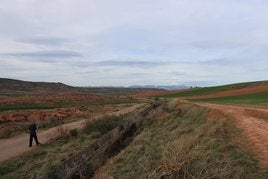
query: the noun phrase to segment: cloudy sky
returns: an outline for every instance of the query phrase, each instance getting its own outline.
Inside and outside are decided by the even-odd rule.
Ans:
[[[181,84],[207,86],[247,81],[268,80],[268,0],[262,0],[0,0],[0,77],[37,81],[63,82],[71,85],[82,86],[101,86],[156,85],[174,85]]]

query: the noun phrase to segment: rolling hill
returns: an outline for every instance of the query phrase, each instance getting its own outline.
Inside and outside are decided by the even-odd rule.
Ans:
[[[79,88],[73,87],[62,83],[58,83],[40,82],[33,82],[17,80],[14,79],[0,78],[0,91],[1,93],[14,92],[58,92],[75,91],[82,90]]]
[[[172,98],[181,97],[189,99],[190,98],[195,98],[193,99],[200,98],[198,99],[205,98],[213,98],[218,97],[233,96],[245,94],[249,94],[263,92],[268,91],[268,81],[260,81],[258,82],[252,82],[242,83],[232,84],[220,86],[209,87],[199,88],[195,88],[174,93],[170,94],[162,95],[162,97]]]
[[[8,95],[6,94],[16,97],[23,96],[24,94],[57,93],[75,92],[76,93],[90,93],[96,95],[104,95],[113,96],[128,95],[132,94],[145,92],[150,91],[164,91],[164,90],[149,88],[135,88],[113,87],[75,87],[71,86],[58,82],[57,83],[53,82],[34,82],[18,80],[5,78],[0,78],[0,95]]]

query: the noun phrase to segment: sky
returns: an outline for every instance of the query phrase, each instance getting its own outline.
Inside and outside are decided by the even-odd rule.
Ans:
[[[143,85],[171,85],[210,86],[251,81],[268,80],[268,0],[104,0],[0,0],[0,77],[32,81],[62,82],[73,86],[120,86]]]

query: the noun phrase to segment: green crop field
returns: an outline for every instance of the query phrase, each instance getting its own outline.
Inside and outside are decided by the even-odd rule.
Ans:
[[[7,111],[15,110],[16,111],[21,110],[19,111],[24,110],[44,110],[53,109],[60,108],[60,106],[53,106],[37,105],[15,105],[11,106],[8,106],[0,107],[0,112]]]
[[[190,101],[193,101],[208,102],[215,103],[232,104],[242,104],[259,105],[263,105],[268,106],[268,91],[264,92],[251,94],[248,94],[236,96],[232,96],[215,98],[199,99],[194,99]]]
[[[160,97],[170,98],[183,97],[197,96],[211,94],[223,91],[235,89],[240,89],[248,87],[253,87],[261,85],[265,83],[267,83],[267,81],[263,81],[261,82],[256,82],[242,83],[226,85],[222,86],[208,87],[200,88],[196,88],[185,91],[172,94],[161,95]]]

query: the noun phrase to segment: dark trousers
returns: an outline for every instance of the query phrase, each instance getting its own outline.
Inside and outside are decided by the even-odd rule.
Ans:
[[[33,146],[32,145],[33,137],[35,140],[37,146],[39,144],[36,133],[34,132],[35,133],[30,133],[29,147]]]

